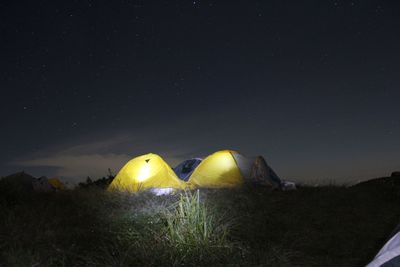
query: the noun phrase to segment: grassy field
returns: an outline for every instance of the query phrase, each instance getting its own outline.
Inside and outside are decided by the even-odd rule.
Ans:
[[[348,188],[336,186],[312,187],[302,187],[295,191],[284,192],[249,186],[233,190],[203,190],[159,197],[144,193],[133,195],[107,192],[100,188],[92,187],[53,193],[31,194],[13,190],[0,183],[0,266],[206,266],[363,266],[372,259],[400,221],[400,178],[383,178]]]

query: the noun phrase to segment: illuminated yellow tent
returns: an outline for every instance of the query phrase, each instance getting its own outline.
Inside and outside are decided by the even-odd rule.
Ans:
[[[171,188],[176,189],[184,189],[187,185],[179,179],[169,165],[158,155],[151,153],[137,157],[131,160],[122,168],[109,186],[108,190],[115,191],[123,191],[136,192],[147,189],[167,189]]]
[[[48,183],[51,185],[54,190],[64,190],[65,188],[64,184],[57,178],[50,178],[49,180],[48,178]]]
[[[244,179],[236,162],[234,156],[233,158],[233,153],[238,153],[230,150],[222,150],[214,153],[205,158],[197,167],[193,172],[188,181],[188,183],[191,188],[200,187],[216,188],[227,187],[234,187],[242,185],[244,183]]]
[[[227,188],[240,186],[247,182],[274,187],[281,187],[281,180],[269,166],[268,166],[263,157],[259,156],[255,158],[248,158],[233,150],[223,150],[214,153],[205,158],[197,167],[193,172],[188,181],[189,188],[205,187],[210,188]]]

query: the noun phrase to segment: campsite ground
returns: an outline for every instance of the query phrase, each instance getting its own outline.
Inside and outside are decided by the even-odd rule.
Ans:
[[[200,190],[199,202],[195,193],[182,198],[178,195],[157,197],[145,193],[134,196],[130,195],[110,193],[96,187],[44,194],[34,194],[15,192],[6,186],[0,184],[0,266],[155,266],[187,265],[278,266],[362,266],[371,260],[399,222],[400,216],[400,178],[385,178],[370,181],[350,188],[335,186],[313,187],[301,187],[297,191],[283,192],[249,186],[238,190]]]

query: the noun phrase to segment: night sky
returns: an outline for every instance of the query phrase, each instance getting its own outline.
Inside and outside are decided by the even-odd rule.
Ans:
[[[346,182],[387,175],[400,167],[400,0],[363,1],[177,1],[83,1],[4,1],[0,3],[1,58],[0,63],[1,115],[0,148],[0,176],[23,170],[36,175],[57,176],[75,182],[89,175],[95,178],[105,176],[109,167],[116,173],[129,158],[152,151],[163,156],[172,166],[184,159],[195,156],[205,156],[219,149],[235,149],[246,155],[263,155],[281,177],[298,181],[317,182]]]

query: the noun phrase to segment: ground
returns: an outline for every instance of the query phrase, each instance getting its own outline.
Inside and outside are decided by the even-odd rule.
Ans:
[[[351,187],[332,186],[302,187],[295,191],[273,191],[268,188],[249,186],[240,189],[204,190],[159,197],[144,193],[135,195],[109,192],[97,186],[59,192],[36,194],[13,190],[0,183],[0,266],[207,266],[363,266],[372,259],[400,222],[400,178],[381,178]]]

